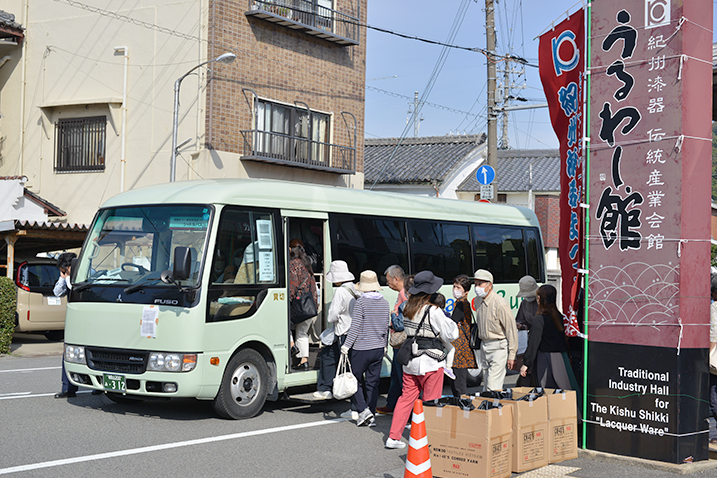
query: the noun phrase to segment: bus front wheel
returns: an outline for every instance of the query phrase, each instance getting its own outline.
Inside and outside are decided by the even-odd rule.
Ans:
[[[250,418],[258,414],[266,401],[269,372],[268,367],[263,357],[254,349],[243,349],[233,356],[226,367],[219,391],[213,402],[214,409],[222,418],[237,419]]]

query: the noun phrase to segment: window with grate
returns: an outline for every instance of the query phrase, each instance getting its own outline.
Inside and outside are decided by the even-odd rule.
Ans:
[[[59,120],[56,126],[55,172],[76,172],[105,171],[106,125],[107,121],[106,116],[65,119]]]

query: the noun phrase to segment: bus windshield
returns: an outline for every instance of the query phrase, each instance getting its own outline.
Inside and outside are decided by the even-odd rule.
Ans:
[[[200,266],[203,261],[209,222],[213,208],[209,206],[154,206],[126,207],[101,210],[94,221],[81,255],[75,267],[73,283],[78,283],[127,286],[141,282],[158,281],[163,270],[172,270],[173,252],[176,247],[189,247],[191,255],[192,267],[190,277],[182,284],[189,287],[198,285],[200,278]]]

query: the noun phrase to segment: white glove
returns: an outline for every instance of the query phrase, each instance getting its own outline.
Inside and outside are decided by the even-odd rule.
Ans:
[[[341,354],[346,355],[349,353],[350,348],[346,346],[342,346],[341,349]]]

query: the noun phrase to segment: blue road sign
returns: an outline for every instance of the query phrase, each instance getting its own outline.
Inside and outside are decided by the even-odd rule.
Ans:
[[[490,185],[494,181],[496,173],[495,174],[495,169],[491,166],[484,164],[477,169],[476,176],[478,182],[483,185]]]

